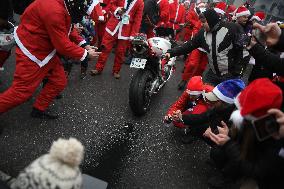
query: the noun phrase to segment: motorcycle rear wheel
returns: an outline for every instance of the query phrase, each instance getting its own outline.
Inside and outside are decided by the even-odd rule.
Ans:
[[[130,84],[129,93],[129,104],[132,111],[136,116],[141,116],[145,114],[148,110],[150,105],[151,97],[151,96],[150,92],[154,76],[150,70],[145,69],[143,70],[138,70],[133,77]]]

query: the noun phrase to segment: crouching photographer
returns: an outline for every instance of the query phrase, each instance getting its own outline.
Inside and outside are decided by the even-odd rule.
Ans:
[[[228,178],[233,179],[238,185],[244,185],[246,179],[252,179],[256,182],[259,189],[267,188],[282,188],[282,176],[284,169],[283,143],[281,137],[283,137],[283,130],[284,114],[278,110],[281,106],[283,95],[281,89],[266,78],[262,78],[254,81],[237,96],[235,103],[238,109],[232,113],[231,118],[233,125],[230,131],[223,121],[222,127],[218,127],[219,131],[219,134],[214,134],[209,128],[204,135],[210,139],[220,147],[211,149],[211,157],[223,173],[224,178]],[[253,188],[257,186],[251,186],[248,188]],[[226,188],[228,186],[222,186]]]

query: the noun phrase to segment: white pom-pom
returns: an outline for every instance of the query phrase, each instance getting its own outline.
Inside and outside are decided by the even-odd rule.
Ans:
[[[231,114],[230,119],[233,123],[235,127],[238,127],[236,128],[241,129],[242,124],[244,119],[245,118],[241,115],[240,110],[236,110]]]
[[[78,140],[74,138],[64,139],[60,138],[52,144],[50,151],[50,156],[69,165],[69,166],[76,167],[74,166],[79,166],[83,158],[84,148],[82,144]]]

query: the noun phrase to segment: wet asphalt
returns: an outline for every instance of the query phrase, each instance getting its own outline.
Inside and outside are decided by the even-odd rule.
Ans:
[[[58,120],[43,120],[33,119],[29,116],[36,94],[30,100],[5,114],[0,116],[0,128],[4,129],[0,137],[0,170],[14,176],[32,161],[41,155],[48,152],[52,142],[60,137],[66,138],[74,137],[80,140],[85,147],[85,157],[81,167],[83,172],[108,182],[108,188],[137,189],[161,188],[166,189],[207,189],[207,178],[214,173],[206,161],[209,156],[209,147],[199,139],[190,144],[183,144],[180,139],[180,131],[172,127],[166,127],[162,120],[168,108],[179,96],[181,92],[177,90],[177,84],[181,78],[182,62],[178,62],[175,74],[159,93],[153,98],[150,111],[143,117],[134,117],[128,105],[128,89],[131,77],[136,70],[130,69],[127,65],[123,65],[120,80],[115,80],[111,74],[113,55],[110,56],[103,74],[95,77],[89,75],[83,80],[79,79],[80,65],[74,65],[69,80],[68,86],[63,93],[63,98],[54,102],[48,110],[56,112],[61,116]],[[0,92],[4,91],[11,84],[15,67],[15,57],[11,56],[5,66],[5,71],[0,73]],[[93,67],[94,63],[90,63],[89,70]]]

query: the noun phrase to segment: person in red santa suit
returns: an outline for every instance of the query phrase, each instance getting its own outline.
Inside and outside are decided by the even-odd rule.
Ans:
[[[179,83],[178,86],[178,90],[184,90],[186,84],[191,77],[201,75],[204,71],[207,65],[208,61],[207,55],[203,49],[199,48],[192,51],[187,58],[185,63],[185,67],[184,71],[182,75],[182,79]],[[192,33],[191,36],[193,36],[198,33],[198,31],[202,28],[202,24],[200,20],[199,19],[199,14],[205,11],[207,9],[205,8],[206,4],[201,2],[193,9],[193,10],[189,12],[187,20],[188,20],[189,25],[192,29]]]
[[[217,3],[214,9],[219,15],[222,20],[225,20],[226,17],[225,17],[227,6],[228,5],[224,2],[220,2],[218,3]]]
[[[169,3],[169,7],[170,13],[169,17],[170,17],[168,24],[167,25],[169,26],[167,26],[170,32],[169,32],[171,37],[173,38],[175,36],[176,30],[180,29],[184,24],[185,22],[185,10],[184,5],[179,3],[178,0],[170,0]]]
[[[192,33],[192,27],[190,23],[191,19],[190,18],[191,11],[195,10],[194,9],[194,4],[192,3],[188,0],[187,0],[184,2],[185,10],[185,18],[184,33],[185,31],[184,37],[184,41],[187,41],[191,39]]]
[[[0,114],[5,112],[29,99],[45,77],[49,80],[41,91],[36,100],[33,106],[32,117],[54,119],[59,116],[48,114],[46,110],[55,97],[65,88],[67,81],[59,55],[65,56],[73,59],[82,61],[88,58],[93,59],[100,54],[85,43],[75,30],[72,29],[72,23],[78,23],[82,18],[86,14],[89,2],[84,0],[51,0],[47,1],[43,0],[36,0],[27,8],[21,18],[20,25],[15,29],[14,36],[17,44],[16,53],[16,69],[14,75],[14,79],[11,87],[4,92],[0,94]]]
[[[158,2],[157,2],[159,6],[160,10],[160,17],[159,21],[155,30],[156,31],[156,35],[159,36],[165,36],[165,31],[167,26],[166,26],[169,21],[170,12],[169,7],[169,1],[167,0],[158,0]]]
[[[210,104],[204,101],[203,94],[205,92],[207,93],[212,91],[214,87],[209,85],[204,85],[202,81],[202,77],[200,76],[193,76],[189,81],[186,89],[176,102],[172,104],[164,118],[165,122],[170,123],[171,118],[172,120],[172,115],[176,112],[180,111],[183,115],[194,114],[200,114],[207,111],[210,106]],[[179,128],[184,128],[187,126],[180,122],[173,122],[173,125]]]
[[[110,0],[99,0],[98,6],[97,4],[96,7],[101,7],[102,11],[101,10],[101,15],[98,15],[97,17],[97,21],[95,26],[96,36],[94,39],[95,39],[92,44],[98,43],[97,44],[97,45],[100,49],[102,41],[105,31],[106,25],[109,19],[110,15],[110,11],[111,5]]]
[[[229,5],[227,8],[226,13],[227,21],[229,21],[229,22],[233,20],[233,16],[236,9],[236,6],[234,5]]]
[[[112,73],[115,78],[117,79],[121,78],[119,73],[125,58],[125,53],[128,46],[129,42],[139,31],[143,13],[144,4],[143,0],[111,0],[111,6],[112,14],[107,24],[105,33],[102,42],[102,53],[99,58],[94,69],[90,71],[93,76],[100,74],[103,70],[109,54],[111,50],[115,43],[116,45],[115,58]]]

